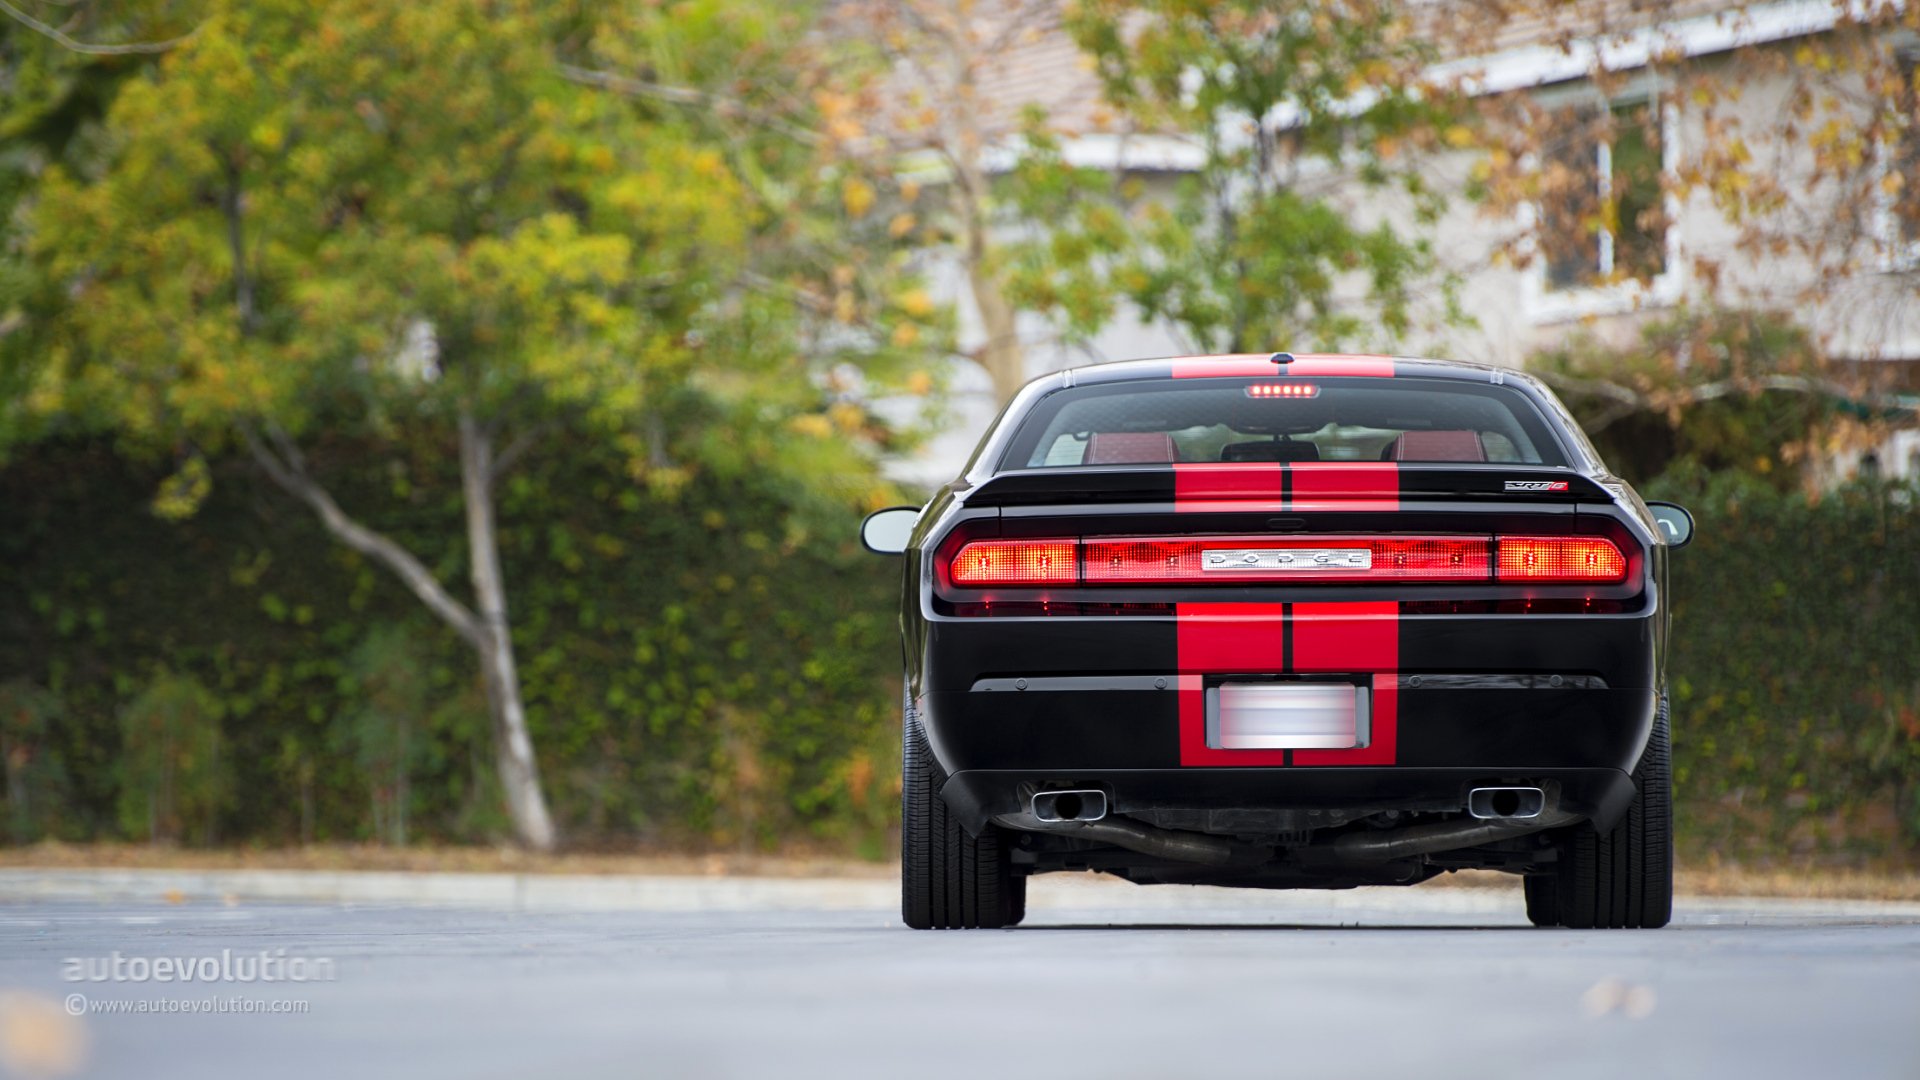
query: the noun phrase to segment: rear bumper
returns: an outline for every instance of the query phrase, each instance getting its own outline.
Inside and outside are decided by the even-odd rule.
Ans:
[[[930,621],[916,687],[916,709],[949,782],[944,798],[962,821],[975,828],[993,814],[1017,811],[1022,785],[1107,788],[1116,811],[1213,808],[1458,810],[1473,785],[1558,782],[1564,808],[1610,825],[1631,798],[1630,776],[1650,736],[1658,699],[1652,615],[1412,616],[1387,605],[1359,603],[1200,608],[1199,618],[1144,618],[962,619]],[[1226,677],[1297,674],[1348,674],[1371,688],[1376,727],[1369,747],[1350,751],[1224,751],[1204,746],[1204,686]]]
[[[951,776],[941,793],[950,810],[968,829],[976,831],[992,816],[1023,810],[1021,793],[1038,785],[1100,788],[1107,791],[1112,812],[1126,814],[1157,810],[1269,809],[1377,812],[1387,810],[1461,810],[1472,787],[1519,782],[1558,787],[1560,809],[1591,819],[1606,829],[1626,811],[1635,789],[1627,772],[1608,768],[1562,768],[1522,770],[1510,773],[1471,768],[1419,767],[1364,767],[1330,769],[1243,768],[1090,770],[1059,776],[1035,770],[966,770]]]

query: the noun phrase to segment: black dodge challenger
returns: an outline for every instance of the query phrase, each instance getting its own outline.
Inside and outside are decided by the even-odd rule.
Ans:
[[[1053,373],[1028,383],[991,426],[963,473],[922,507],[879,511],[862,528],[868,548],[904,555],[903,916],[912,928],[1004,927],[1021,922],[1030,874],[1093,869],[1139,882],[1301,889],[1416,883],[1459,867],[1523,874],[1528,917],[1539,926],[1653,928],[1668,922],[1671,904],[1667,553],[1689,539],[1693,521],[1679,506],[1649,505],[1607,470],[1564,407],[1540,382],[1511,370],[1436,360],[1281,354],[1120,362]]]

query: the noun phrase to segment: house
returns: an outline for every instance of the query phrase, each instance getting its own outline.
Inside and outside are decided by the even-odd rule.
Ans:
[[[1529,355],[1583,333],[1625,345],[1645,323],[1689,304],[1790,311],[1834,360],[1885,395],[1920,395],[1920,116],[1914,100],[1920,38],[1902,1],[1766,0],[1738,5],[1720,0],[1587,0],[1486,20],[1488,5],[1467,0],[1422,0],[1417,16],[1479,31],[1451,34],[1456,51],[1431,72],[1510,112],[1525,112],[1542,132],[1525,163],[1539,183],[1536,197],[1495,208],[1465,197],[1485,150],[1448,151],[1430,160],[1431,175],[1457,196],[1431,233],[1445,267],[1459,274],[1470,326],[1446,326],[1394,344],[1397,350],[1522,366]],[[980,18],[1016,25],[977,66],[984,131],[1001,140],[987,167],[1006,167],[1014,117],[1028,104],[1047,109],[1073,163],[1125,170],[1151,187],[1169,188],[1201,159],[1194,142],[1177,134],[1115,131],[1090,68],[1062,28],[1060,0],[980,4]],[[1028,374],[1094,361],[1190,351],[1171,328],[1122,317],[1088,343],[1059,343],[1045,320],[1028,315],[1019,322]],[[977,372],[964,371],[956,385],[957,423],[911,471],[926,479],[949,477],[999,403]],[[1878,448],[1858,448],[1832,462],[1842,474],[1860,466],[1920,480],[1920,433],[1903,430]],[[1409,205],[1354,184],[1349,209],[1360,218],[1406,219]],[[962,309],[964,337],[982,332],[964,275],[946,281]],[[1869,79],[1903,79],[1896,94]],[[1808,90],[1815,106],[1799,111]]]

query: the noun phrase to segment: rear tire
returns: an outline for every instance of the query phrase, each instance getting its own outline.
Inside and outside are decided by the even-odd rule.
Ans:
[[[1024,916],[1026,879],[1013,871],[1007,832],[988,822],[978,837],[971,836],[953,819],[938,792],[945,780],[931,754],[925,734],[909,702],[904,715],[901,830],[902,916],[908,926],[915,929],[997,928],[1017,925]]]
[[[1576,825],[1560,844],[1558,869],[1553,876],[1527,879],[1528,915],[1538,925],[1560,925],[1572,928],[1659,928],[1670,921],[1672,901],[1672,812],[1670,726],[1668,703],[1662,698],[1648,744],[1634,775],[1636,792],[1623,819],[1604,834],[1588,824]],[[1551,888],[1551,901],[1534,899]]]
[[[1548,876],[1530,876],[1523,879],[1527,918],[1535,927],[1556,927],[1560,925],[1557,894],[1558,886],[1555,878]]]

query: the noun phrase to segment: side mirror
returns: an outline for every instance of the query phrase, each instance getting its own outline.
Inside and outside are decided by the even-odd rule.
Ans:
[[[863,545],[870,551],[881,554],[902,554],[907,549],[911,534],[922,511],[917,507],[895,507],[877,511],[867,516],[861,526],[860,538]]]
[[[1653,502],[1647,504],[1668,545],[1676,549],[1684,546],[1691,541],[1695,525],[1693,516],[1684,508],[1675,504],[1660,502]]]

